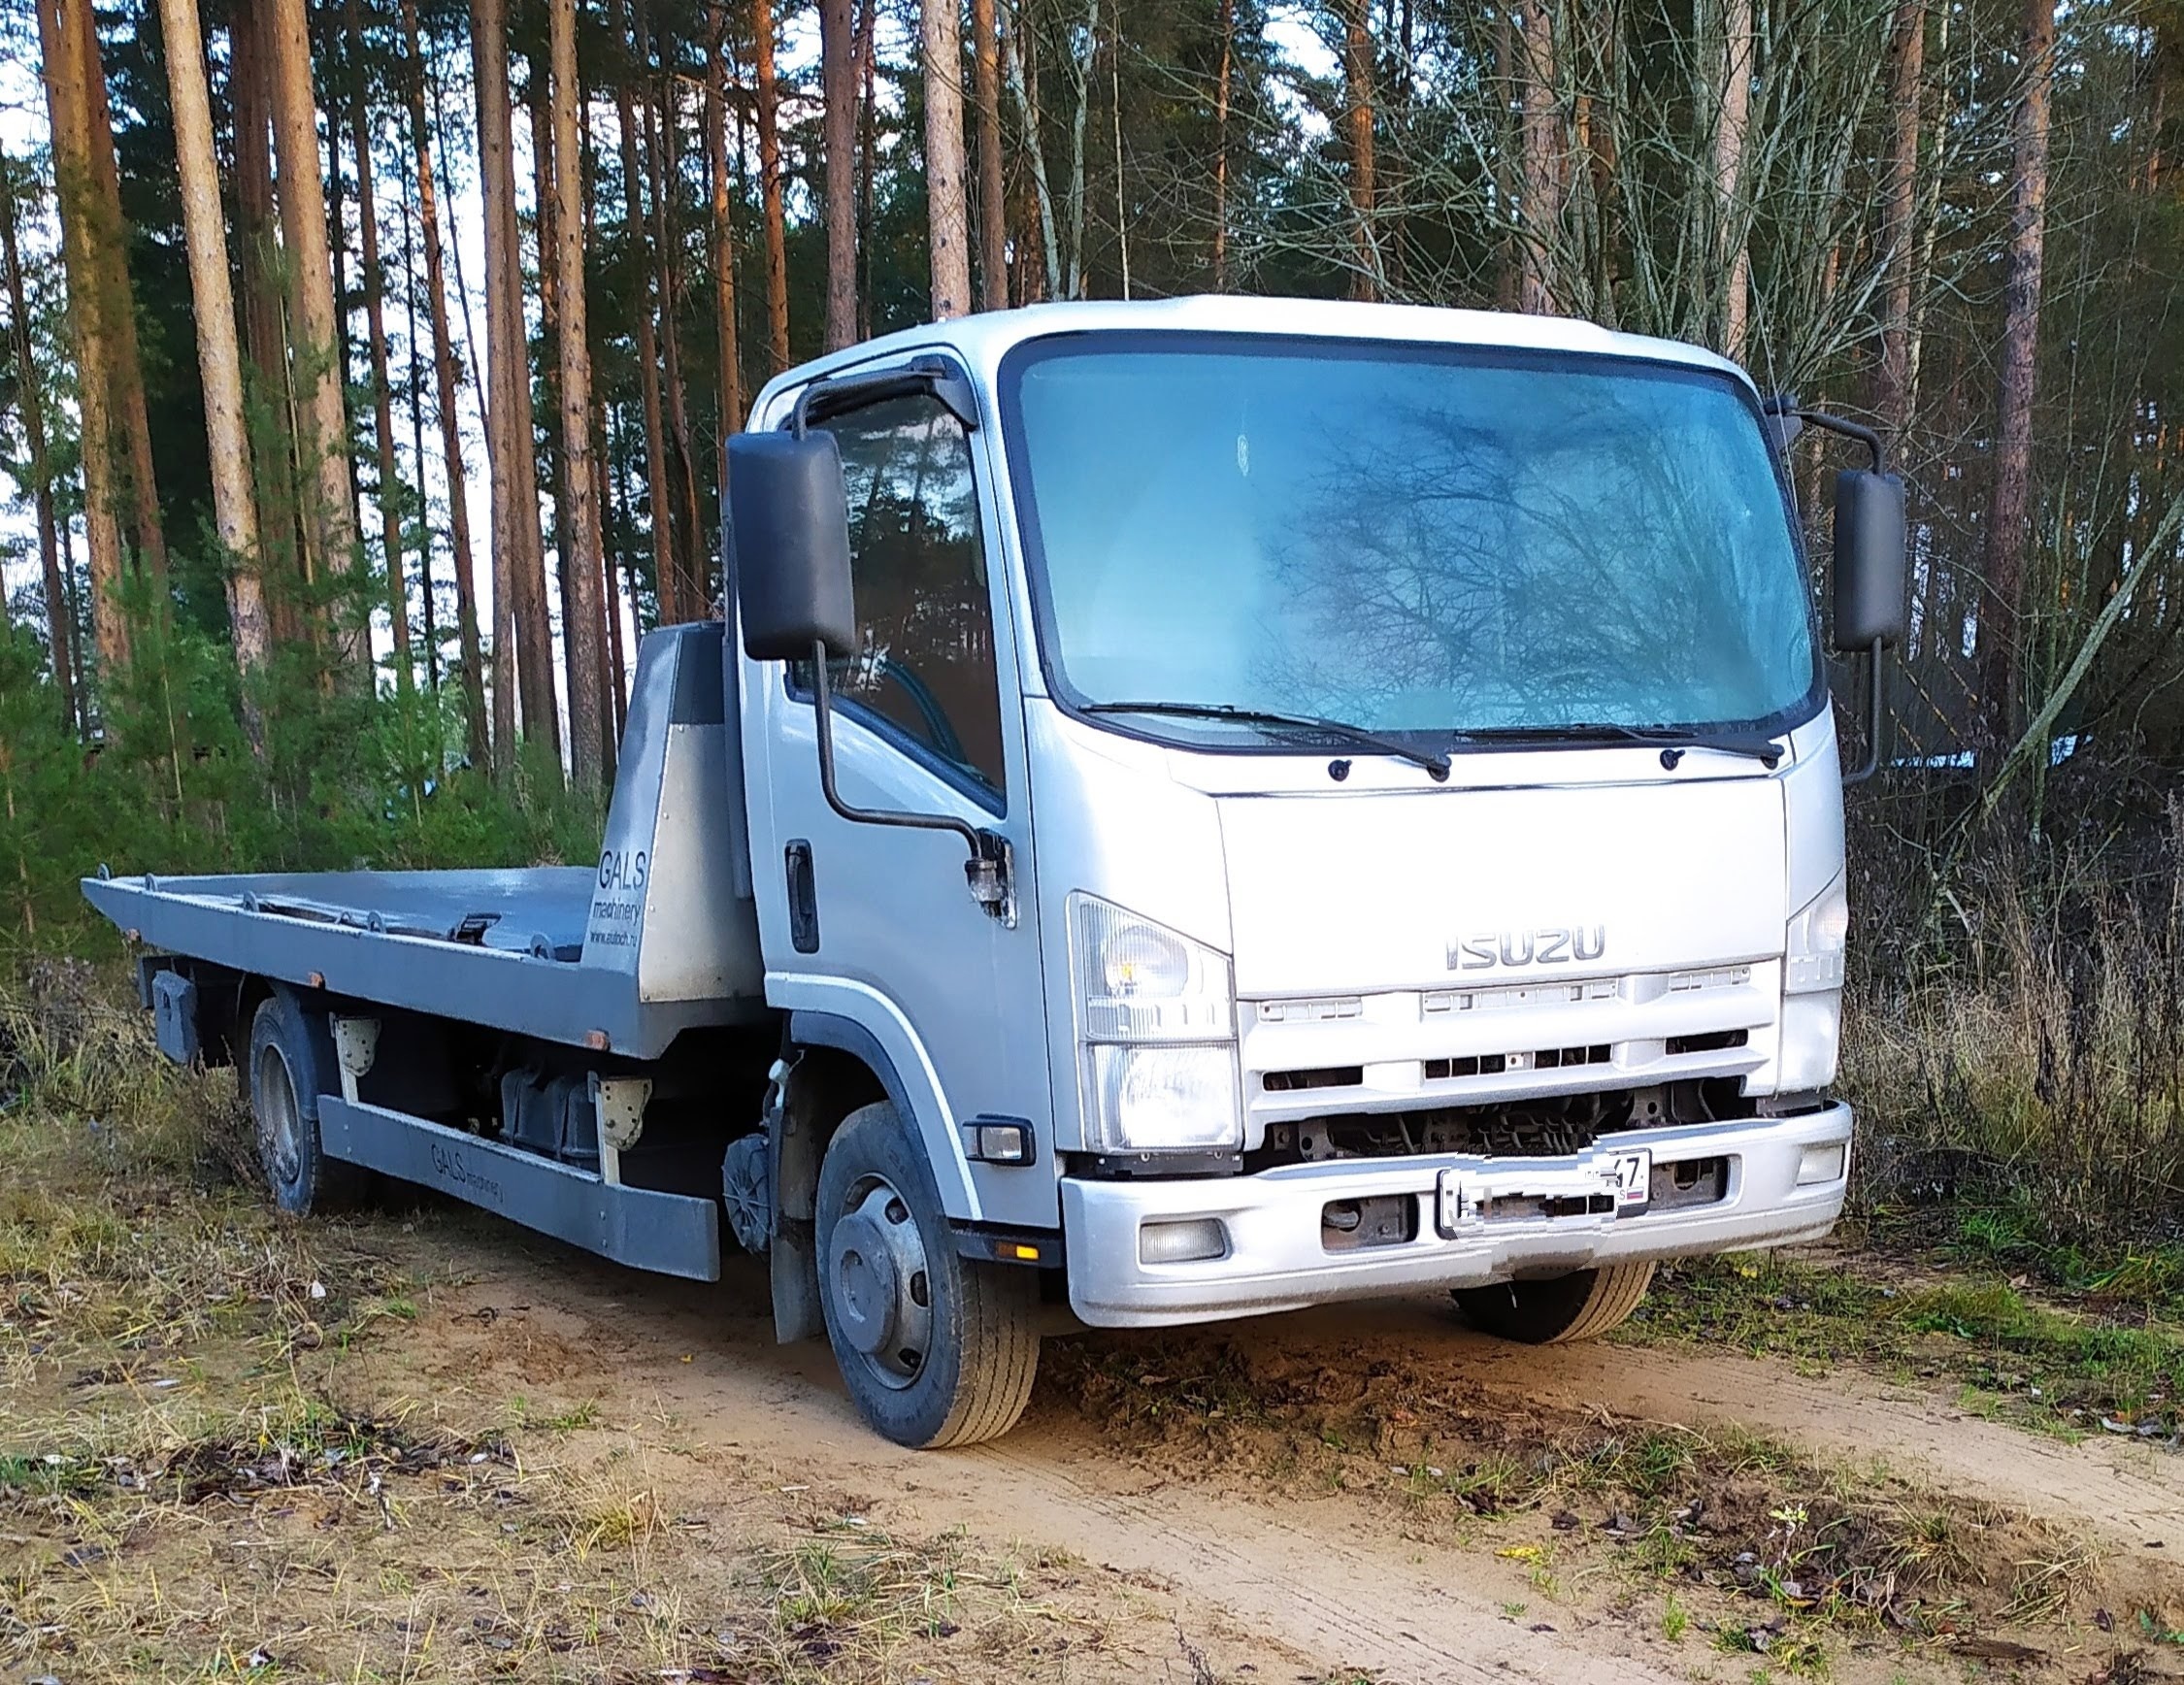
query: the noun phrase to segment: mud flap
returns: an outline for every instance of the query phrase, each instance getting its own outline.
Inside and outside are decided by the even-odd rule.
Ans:
[[[777,1343],[787,1344],[823,1338],[825,1331],[819,1292],[814,1223],[806,1220],[779,1218],[769,1255]]]

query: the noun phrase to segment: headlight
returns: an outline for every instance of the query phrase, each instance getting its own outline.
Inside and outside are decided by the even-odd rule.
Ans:
[[[1226,955],[1098,899],[1078,892],[1069,902],[1071,959],[1078,1031],[1084,1147],[1092,1152],[1236,1150],[1242,1142],[1232,975]]]
[[[1844,981],[1849,911],[1844,879],[1839,874],[1827,888],[1789,921],[1786,936],[1785,990],[1791,994],[1841,989]]]
[[[1212,1151],[1236,1148],[1240,1141],[1241,1111],[1236,1054],[1231,1045],[1210,1043],[1142,1046],[1094,1043],[1083,1049],[1087,1080],[1087,1147],[1097,1151],[1190,1150]],[[1090,1140],[1096,1123],[1100,1140]]]
[[[1070,899],[1071,942],[1081,1035],[1085,1040],[1120,1041],[1234,1040],[1233,987],[1228,957],[1167,929],[1079,892]]]

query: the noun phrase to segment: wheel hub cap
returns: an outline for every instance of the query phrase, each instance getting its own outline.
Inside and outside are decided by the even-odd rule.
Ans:
[[[862,1181],[832,1230],[826,1265],[836,1327],[843,1340],[860,1355],[876,1378],[896,1389],[910,1385],[924,1368],[932,1338],[930,1288],[924,1245],[907,1204],[885,1178],[874,1177]]]

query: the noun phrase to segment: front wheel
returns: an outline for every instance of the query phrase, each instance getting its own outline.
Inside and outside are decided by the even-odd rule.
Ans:
[[[818,1181],[817,1240],[821,1300],[828,1336],[852,1400],[873,1429],[897,1443],[915,1448],[968,1445],[996,1437],[1015,1424],[1030,1397],[1039,1352],[1035,1272],[961,1258],[919,1146],[890,1105],[861,1107],[844,1122],[827,1147]]]
[[[1526,1344],[1559,1343],[1597,1338],[1621,1325],[1640,1304],[1656,1267],[1649,1261],[1609,1266],[1540,1280],[1512,1281],[1479,1288],[1454,1290],[1453,1297],[1473,1326],[1488,1334]]]

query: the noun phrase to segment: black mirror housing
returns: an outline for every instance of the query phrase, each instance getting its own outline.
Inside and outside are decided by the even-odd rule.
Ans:
[[[1902,643],[1907,630],[1907,552],[1904,486],[1897,476],[1854,468],[1837,474],[1834,530],[1834,642],[1838,653],[1864,652],[1877,644],[1892,646]]]
[[[727,446],[729,525],[738,603],[745,653],[757,661],[809,660],[816,644],[830,654],[851,653],[856,642],[845,491],[838,443],[830,432],[814,430],[801,434],[778,431],[736,434]]]

